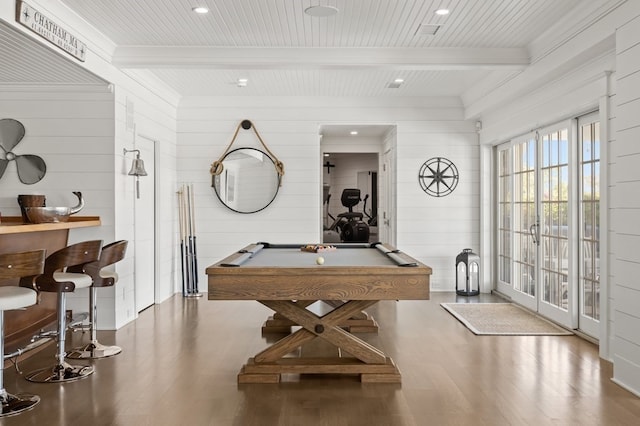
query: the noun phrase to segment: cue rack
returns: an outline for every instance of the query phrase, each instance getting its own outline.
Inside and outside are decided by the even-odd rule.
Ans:
[[[183,184],[178,193],[179,222],[180,234],[181,270],[182,274],[182,292],[184,297],[200,297],[203,295],[198,292],[198,273],[196,244],[195,225],[195,213],[193,191],[193,184]]]

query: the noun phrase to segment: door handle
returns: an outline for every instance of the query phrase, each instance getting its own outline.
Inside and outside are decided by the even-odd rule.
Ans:
[[[539,246],[539,223],[535,223],[530,226],[529,231],[534,243]]]

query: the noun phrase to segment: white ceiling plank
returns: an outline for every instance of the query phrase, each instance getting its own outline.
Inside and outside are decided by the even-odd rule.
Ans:
[[[211,10],[206,16],[192,13],[193,0],[60,0],[47,9],[57,13],[61,24],[72,24],[80,36],[90,41],[97,31],[114,45],[90,45],[90,55],[97,55],[130,73],[144,71],[181,96],[194,94],[214,96],[292,96],[308,94],[339,96],[460,96],[465,99],[476,99],[484,82],[504,82],[542,58],[552,53],[559,44],[571,39],[625,0],[258,0],[202,0]],[[47,56],[56,50],[35,48],[29,56],[13,47],[22,45],[22,35],[16,40],[0,40],[0,84],[47,83],[91,82],[96,79],[68,60],[59,68],[55,60]],[[328,18],[311,17],[304,13],[305,8],[318,4],[335,6],[340,12]],[[421,24],[441,25],[439,31],[431,37],[415,33]],[[398,76],[406,79],[399,89],[387,89],[388,82]],[[241,75],[250,78],[247,88],[237,88],[236,81]],[[448,16],[435,15],[435,10],[443,5],[452,11]],[[67,21],[59,8],[74,12]],[[15,72],[16,63],[23,72]]]
[[[349,48],[235,48],[154,46],[150,47],[124,46],[117,48],[113,58],[113,64],[123,68],[156,68],[177,67],[181,68],[196,67],[224,69],[249,67],[258,69],[293,68],[347,69],[352,68],[385,69],[412,69],[416,70],[437,69],[500,69],[504,68],[519,69],[526,67],[529,63],[528,50],[519,48],[478,48],[474,49],[462,48]]]

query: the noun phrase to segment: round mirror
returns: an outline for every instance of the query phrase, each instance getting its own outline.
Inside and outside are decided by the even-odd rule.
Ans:
[[[214,176],[214,189],[221,202],[231,210],[241,213],[255,213],[267,207],[275,198],[279,189],[280,181],[273,159],[265,153],[257,149],[251,148],[239,148],[227,153],[222,160],[223,169],[221,174]]]

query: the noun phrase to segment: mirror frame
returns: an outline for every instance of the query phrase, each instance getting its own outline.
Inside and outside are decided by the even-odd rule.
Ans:
[[[224,166],[224,160],[232,154],[238,151],[243,150],[252,150],[261,153],[264,157],[269,159],[269,160],[273,166],[274,173],[276,174],[277,180],[276,188],[272,198],[263,206],[256,210],[248,211],[241,211],[233,208],[224,202],[218,191],[218,185],[215,183],[218,178],[219,180],[219,175],[214,176],[214,184],[212,185],[218,199],[225,207],[235,212],[243,214],[249,214],[256,213],[265,209],[273,203],[278,194],[281,182],[281,177],[278,173],[275,163],[272,157],[263,151],[259,149],[250,147],[241,147],[230,151],[225,154],[220,163]],[[224,167],[223,172],[224,174]]]

